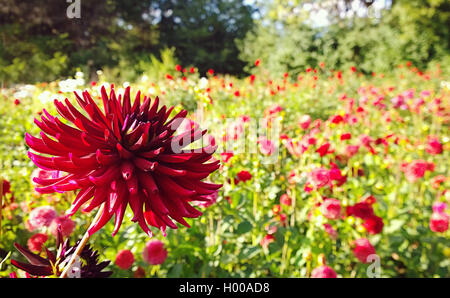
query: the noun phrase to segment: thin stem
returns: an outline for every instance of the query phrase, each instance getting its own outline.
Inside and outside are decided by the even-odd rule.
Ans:
[[[87,243],[90,237],[90,236],[87,230],[77,247],[75,251],[71,256],[70,260],[69,261],[65,267],[61,275],[60,274],[60,278],[66,278],[68,273],[72,268],[73,264],[75,263],[76,259],[81,253],[83,249]],[[104,204],[102,204],[99,209],[96,215],[96,216],[92,222],[91,225],[92,226],[97,222],[104,208]]]

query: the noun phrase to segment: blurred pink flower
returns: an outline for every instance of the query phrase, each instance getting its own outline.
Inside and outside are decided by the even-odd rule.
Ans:
[[[143,253],[143,260],[151,265],[158,265],[164,263],[164,262],[167,257],[168,253],[166,249],[164,248],[164,244],[162,241],[158,240],[151,240],[146,243]]]

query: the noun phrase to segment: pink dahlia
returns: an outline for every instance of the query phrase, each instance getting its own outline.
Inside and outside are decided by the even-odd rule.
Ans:
[[[312,118],[308,115],[304,115],[299,119],[298,123],[300,127],[304,130],[308,129],[311,123]]]
[[[158,96],[153,102],[145,96],[142,103],[139,91],[132,104],[130,96],[130,87],[126,88],[124,93],[117,96],[113,88],[108,96],[106,89],[101,87],[102,110],[85,90],[81,96],[75,92],[76,99],[83,112],[77,110],[67,98],[63,103],[55,99],[54,103],[58,112],[68,124],[51,115],[44,109],[41,121],[35,119],[35,123],[42,131],[39,139],[26,133],[26,143],[35,151],[44,155],[29,152],[29,156],[38,167],[45,170],[57,170],[67,173],[60,178],[34,178],[34,182],[40,185],[36,190],[41,193],[52,193],[56,191],[79,191],[67,213],[70,217],[84,204],[83,211],[89,212],[103,204],[104,207],[98,219],[87,231],[91,235],[103,227],[115,215],[115,225],[112,235],[117,234],[128,205],[134,213],[132,221],[137,222],[148,235],[153,235],[148,225],[159,228],[164,233],[167,226],[176,229],[177,225],[172,220],[189,227],[184,218],[196,218],[202,214],[188,203],[200,197],[214,192],[222,186],[201,181],[219,168],[219,161],[208,162],[217,147],[208,146],[195,150],[182,149],[202,137],[207,131],[193,128],[182,133],[174,134],[188,112],[183,110],[168,121],[173,108],[159,107]]]
[[[29,224],[32,229],[40,228],[44,227],[48,227],[57,216],[57,213],[52,206],[42,206],[40,207],[34,208],[30,213],[29,220]]]
[[[442,233],[448,230],[449,226],[449,217],[446,213],[442,213],[434,212],[432,215],[430,219],[430,223],[429,223],[431,231],[436,232]]]
[[[267,155],[272,155],[276,149],[275,146],[275,144],[270,140],[263,136],[259,138],[258,139],[259,149],[262,154]]]
[[[75,222],[66,215],[62,215],[55,218],[52,222],[49,228],[50,232],[55,236],[59,235],[58,234],[58,227],[60,227],[62,235],[67,238],[73,231],[75,227]]]
[[[290,195],[284,194],[282,196],[281,194],[280,201],[281,205],[291,206],[292,204],[292,199],[288,196]]]
[[[425,151],[433,155],[441,154],[443,151],[443,147],[442,143],[440,143],[438,138],[434,137],[429,137]]]
[[[135,260],[134,257],[133,253],[129,250],[126,249],[122,250],[121,250],[117,253],[115,263],[119,268],[126,270],[130,268],[133,264]]]
[[[330,182],[330,175],[329,170],[328,170],[324,168],[315,168],[309,173],[308,182],[309,182],[317,189],[325,186],[329,184]]]
[[[406,179],[410,182],[414,182],[423,177],[424,176],[426,171],[434,171],[434,164],[423,160],[415,160],[410,163],[404,165],[403,168]]]
[[[48,236],[45,234],[41,233],[37,233],[29,238],[27,242],[28,249],[31,251],[36,252],[40,252],[42,249],[43,244],[48,240]]]
[[[328,223],[324,223],[323,226],[326,232],[330,237],[332,240],[336,240],[338,236],[338,232],[329,224]]]
[[[337,278],[336,272],[331,268],[325,265],[323,265],[316,268],[312,271],[311,276],[313,278]]]
[[[151,240],[153,241],[148,241],[145,246],[143,253],[143,257],[144,261],[152,265],[158,265],[163,263],[167,257],[168,252],[167,251],[164,247],[164,243],[159,240]]]
[[[340,215],[341,209],[340,201],[336,199],[332,198],[328,198],[323,201],[323,202],[320,207],[321,212],[326,218],[336,220],[334,219],[339,219]]]

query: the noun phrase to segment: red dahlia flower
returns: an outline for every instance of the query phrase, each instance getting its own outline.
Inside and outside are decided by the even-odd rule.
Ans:
[[[331,268],[325,265],[323,265],[316,268],[312,271],[311,276],[313,278],[337,278],[337,275],[335,271]]]
[[[56,191],[71,191],[80,190],[67,214],[71,217],[82,205],[87,204],[82,211],[89,212],[99,206],[104,205],[100,218],[87,230],[90,235],[101,229],[115,214],[115,224],[113,235],[117,233],[129,204],[134,214],[132,221],[137,222],[147,234],[152,235],[148,225],[159,228],[164,234],[166,226],[177,229],[172,219],[188,227],[189,225],[184,218],[196,218],[202,214],[188,203],[204,200],[203,196],[213,193],[222,186],[201,181],[219,168],[219,161],[206,163],[217,148],[209,146],[194,150],[181,150],[207,133],[196,128],[174,135],[187,113],[184,109],[168,121],[173,108],[168,109],[164,106],[158,109],[159,101],[157,96],[152,105],[150,98],[145,97],[141,103],[139,91],[133,104],[130,99],[130,87],[126,88],[124,94],[116,96],[113,87],[108,97],[106,90],[102,86],[101,95],[103,103],[103,112],[86,90],[81,97],[75,92],[76,100],[85,113],[80,112],[66,99],[64,103],[55,99],[54,103],[59,114],[73,126],[64,123],[44,110],[41,121],[35,120],[36,125],[42,130],[38,139],[26,133],[26,143],[35,151],[45,155],[38,155],[29,151],[29,156],[37,166],[45,170],[57,170],[67,173],[57,178],[34,178],[34,182],[40,185],[36,190],[41,193],[52,193]]]
[[[381,233],[382,230],[384,225],[382,218],[378,216],[374,215],[372,216],[367,218],[363,224],[364,228],[366,229],[369,234],[376,234]]]
[[[126,270],[130,268],[133,264],[135,260],[134,257],[133,253],[129,250],[126,249],[122,250],[121,250],[117,253],[115,263],[119,268]]]
[[[354,245],[353,252],[355,256],[360,262],[365,263],[370,263],[370,261],[369,257],[372,255],[376,254],[376,251],[372,244],[370,243],[368,239],[364,238],[361,238],[354,241],[353,244]]]

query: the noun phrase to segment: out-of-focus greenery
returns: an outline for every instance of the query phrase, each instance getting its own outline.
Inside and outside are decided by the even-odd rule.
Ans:
[[[243,38],[253,24],[251,16],[253,8],[243,4],[242,0],[220,1],[191,0],[187,1],[143,1],[139,0],[125,1],[111,0],[103,1],[85,0],[79,1],[81,14],[79,18],[68,18],[65,13],[71,4],[61,0],[39,1],[28,1],[0,0],[0,80],[3,84],[51,81],[64,76],[69,77],[79,68],[94,78],[96,70],[107,68],[119,68],[116,72],[121,74],[125,80],[130,80],[138,73],[146,70],[141,67],[151,62],[150,55],[155,55],[159,58],[160,51],[166,48],[176,48],[177,58],[184,64],[196,64],[204,74],[211,67],[217,71],[237,74],[241,73],[244,63],[238,57],[239,52],[234,42],[234,38]]]
[[[195,0],[181,1],[165,0],[147,1],[135,0],[125,1],[111,0],[103,1],[81,0],[81,18],[66,18],[66,10],[70,4],[60,0],[31,1],[0,0],[0,82],[4,85],[50,81],[72,75],[80,69],[92,79],[96,78],[96,70],[105,70],[124,81],[131,81],[146,71],[155,59],[161,60],[161,51],[167,48],[173,48],[175,57],[182,66],[195,65],[203,75],[211,68],[217,73],[246,75],[256,59],[260,59],[271,72],[296,74],[308,67],[316,67],[322,61],[331,69],[345,69],[356,64],[366,75],[375,72],[385,72],[401,62],[410,61],[423,71],[430,64],[440,63],[445,73],[450,64],[449,52],[450,4],[444,0],[417,0],[377,1],[354,0],[338,1],[298,0],[255,0],[251,1],[237,0]],[[317,11],[326,12],[327,16],[317,19]],[[382,2],[389,4],[380,9],[374,7]]]
[[[320,3],[320,1],[293,1],[275,0],[266,2],[265,13],[253,31],[248,33],[245,39],[239,42],[241,57],[251,65],[258,58],[270,69],[279,73],[286,72],[295,74],[309,67],[316,67],[321,62],[333,69],[346,69],[355,65],[366,74],[388,71],[403,61],[410,61],[420,69],[425,69],[431,61],[440,61],[448,70],[449,54],[450,3],[444,0],[429,1],[425,0],[392,1],[392,6],[377,10],[369,6],[363,16],[352,16],[340,17],[331,14],[337,10],[334,6],[326,10],[327,6],[320,8],[329,13],[329,24],[325,26],[318,26],[309,18],[311,11],[305,11],[305,4]],[[359,1],[344,1],[353,3]],[[327,1],[333,3],[338,1]]]

